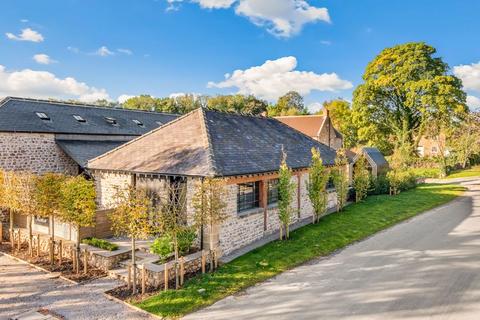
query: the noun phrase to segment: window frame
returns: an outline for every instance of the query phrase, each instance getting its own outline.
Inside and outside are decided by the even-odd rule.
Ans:
[[[261,185],[260,181],[253,181],[251,182],[241,183],[237,184],[237,213],[240,213],[256,209],[261,208]],[[251,187],[251,191],[246,190]]]
[[[273,179],[271,179],[266,182],[267,184],[266,190],[267,194],[267,206],[273,205],[277,204],[279,200],[278,187],[279,179],[277,178]],[[276,190],[276,195],[272,194],[274,193],[274,190]]]

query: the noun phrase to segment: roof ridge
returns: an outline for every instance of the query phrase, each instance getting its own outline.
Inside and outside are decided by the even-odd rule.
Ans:
[[[207,153],[209,165],[211,167],[212,173],[213,175],[217,175],[217,169],[215,157],[213,151],[213,146],[211,140],[211,136],[209,131],[209,127],[207,123],[207,120],[205,112],[206,110],[203,108],[199,108],[200,110],[202,120],[202,129],[204,130],[206,138],[207,149]]]
[[[176,113],[161,112],[145,110],[129,109],[123,108],[107,107],[98,105],[79,102],[73,102],[58,100],[51,100],[30,98],[20,97],[8,96],[1,100],[0,101],[0,105],[1,105],[11,100],[23,101],[32,102],[46,103],[54,105],[67,105],[79,107],[89,108],[93,108],[105,110],[114,110],[134,112],[155,114],[174,115],[180,115]]]
[[[119,146],[105,153],[94,158],[89,160],[87,164],[87,169],[88,167],[88,163],[102,158],[122,148],[135,142],[160,130],[189,116],[198,110],[199,109],[196,109],[173,120],[161,126],[135,138],[131,140],[126,143]]]

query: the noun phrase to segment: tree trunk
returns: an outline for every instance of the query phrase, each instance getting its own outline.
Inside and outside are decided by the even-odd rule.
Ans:
[[[33,254],[33,249],[32,240],[33,236],[32,225],[32,217],[33,217],[30,213],[27,217],[28,232],[29,242],[29,254],[32,258]]]
[[[132,294],[136,294],[136,268],[135,245],[135,239],[133,236],[131,239],[131,246],[132,254],[131,252],[132,258],[131,258],[132,260]]]
[[[214,268],[214,257],[215,259],[213,252],[214,247],[213,230],[213,223],[210,223],[210,231],[209,238],[210,262],[210,272],[213,272]]]
[[[80,227],[81,226],[77,225],[77,236],[76,245],[76,250],[75,261],[73,261],[74,266],[75,264],[76,273],[79,274],[80,256]]]
[[[12,251],[14,250],[14,241],[13,237],[14,219],[14,215],[13,210],[9,209],[8,208],[9,214],[9,232],[10,240]]]
[[[52,268],[54,265],[54,250],[55,240],[55,236],[54,231],[55,233],[54,222],[54,217],[52,214],[50,217],[51,229],[50,246],[50,263]]]
[[[175,234],[173,238],[174,246],[174,256],[175,264],[174,262],[175,282],[175,288],[178,289],[179,287],[179,283],[178,264],[179,255],[178,248],[178,243],[177,234]]]
[[[288,223],[284,225],[286,226],[285,227],[286,233],[285,233],[287,241],[289,238],[289,227]]]
[[[282,240],[283,240],[283,231],[282,228],[283,230],[283,225],[284,224],[280,223],[279,232],[279,239]]]

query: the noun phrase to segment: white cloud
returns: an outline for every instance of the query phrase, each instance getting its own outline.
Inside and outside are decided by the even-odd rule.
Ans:
[[[101,46],[100,48],[96,50],[94,54],[100,56],[104,57],[114,55],[114,52],[110,51],[106,46]]]
[[[132,55],[133,54],[132,50],[124,48],[119,48],[116,50],[120,53],[121,53],[128,55]]]
[[[305,0],[190,0],[190,2],[198,3],[202,8],[213,9],[225,9],[235,6],[235,10],[236,14],[247,18],[253,23],[258,26],[265,27],[272,34],[279,37],[289,37],[300,32],[305,24],[321,21],[329,23],[330,17],[327,8],[323,8],[312,6]],[[178,10],[178,4],[185,0],[167,0],[169,6],[166,11],[174,11]]]
[[[230,7],[237,1],[235,0],[193,0],[193,2],[195,2],[199,4],[202,8],[213,9],[229,8]]]
[[[461,65],[453,67],[453,71],[456,76],[462,80],[464,88],[467,90],[471,90],[480,91],[480,62],[475,63],[468,65]]]
[[[131,98],[135,97],[135,95],[121,94],[123,95],[120,95],[117,99],[117,100],[119,103],[123,103]]]
[[[299,71],[295,70],[297,66],[297,60],[294,56],[280,58],[276,60],[267,60],[263,65],[249,68],[245,70],[236,70],[231,74],[225,74],[225,80],[217,83],[213,82],[208,82],[208,87],[225,88],[237,87],[240,94],[252,94],[271,101],[292,90],[299,92],[302,95],[306,95],[315,90],[320,91],[333,91],[353,88],[352,83],[341,79],[336,73],[327,73],[319,74],[309,71]]]
[[[330,18],[327,9],[310,6],[305,0],[241,0],[235,10],[238,15],[242,15],[247,17],[256,25],[266,27],[269,32],[280,37],[289,37],[300,32],[305,24],[319,21],[330,22]]]
[[[471,95],[467,95],[467,104],[470,109],[475,110],[480,110],[480,98]]]
[[[15,35],[12,33],[6,33],[7,38],[13,40],[21,41],[42,42],[45,38],[38,32],[29,28],[27,28],[22,30],[22,31],[19,35]]]
[[[108,94],[105,89],[100,89],[90,86],[83,82],[78,81],[72,77],[60,78],[49,72],[26,69],[18,71],[7,71],[5,67],[0,64],[0,96],[18,96],[36,98],[43,98],[76,99],[87,102],[91,102],[100,99],[110,99]]]
[[[51,59],[48,55],[44,54],[35,54],[33,57],[33,58],[37,63],[42,64],[48,65],[49,64],[57,62],[56,60]]]

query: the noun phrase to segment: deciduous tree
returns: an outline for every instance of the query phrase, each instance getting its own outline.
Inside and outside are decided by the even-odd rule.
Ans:
[[[354,185],[356,197],[356,202],[363,200],[367,195],[368,190],[370,186],[370,174],[367,168],[367,161],[363,153],[358,159],[354,166]]]
[[[347,170],[348,160],[346,154],[345,149],[337,150],[334,169],[332,171],[332,175],[333,183],[335,187],[337,196],[337,212],[341,211],[345,206],[347,201],[349,185],[349,179]]]
[[[343,138],[343,144],[345,148],[351,148],[356,146],[358,138],[357,135],[357,129],[353,122],[352,109],[350,103],[344,100],[340,99],[334,99],[336,100],[325,101],[322,106],[329,111],[329,115],[334,127],[342,134]],[[317,113],[322,114],[323,112],[322,110]]]
[[[327,193],[326,188],[329,178],[330,174],[323,164],[323,162],[319,150],[315,148],[311,148],[312,158],[310,167],[309,172],[309,180],[307,185],[308,195],[313,208],[313,223],[318,222],[321,216],[326,212],[327,202]]]
[[[280,223],[280,239],[283,239],[282,231],[285,230],[285,239],[289,239],[289,227],[291,220],[292,209],[291,206],[291,202],[294,189],[294,185],[291,180],[292,176],[292,171],[288,166],[286,161],[287,155],[283,152],[282,160],[279,171],[278,184],[278,212]]]

